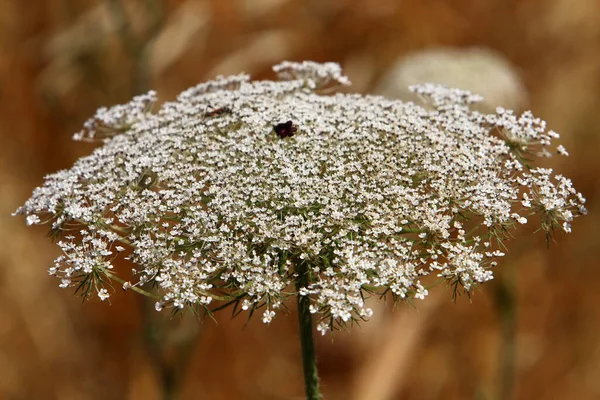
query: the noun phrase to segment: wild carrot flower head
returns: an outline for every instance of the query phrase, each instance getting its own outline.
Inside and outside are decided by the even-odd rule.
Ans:
[[[118,277],[117,260],[124,259],[133,266],[134,282],[125,281],[124,289],[156,283],[161,294],[156,308],[215,307],[214,300],[235,302],[241,311],[263,308],[262,320],[269,323],[290,296],[310,296],[320,332],[372,315],[364,300],[370,293],[388,293],[396,299],[423,298],[429,293],[423,283],[428,275],[444,279],[456,288],[469,289],[492,278],[492,268],[502,254],[501,240],[534,215],[548,233],[557,228],[568,233],[574,216],[585,212],[584,199],[567,178],[534,166],[534,158],[554,153],[567,154],[563,147],[553,150],[550,142],[559,136],[528,112],[519,116],[500,108],[491,115],[470,110],[470,105],[481,98],[468,92],[431,85],[416,86],[412,90],[422,97],[426,106],[355,94],[321,95],[322,90],[349,83],[337,64],[285,63],[275,66],[278,81],[250,81],[247,75],[224,77],[190,88],[154,111],[155,92],[134,98],[130,103],[98,111],[74,137],[79,140],[101,140],[103,145],[69,169],[50,175],[17,213],[26,215],[28,224],[48,223],[63,253],[49,270],[66,287],[76,286],[86,294],[95,293],[104,301],[113,291],[110,281]],[[300,265],[309,273],[308,285],[296,291],[293,285]]]

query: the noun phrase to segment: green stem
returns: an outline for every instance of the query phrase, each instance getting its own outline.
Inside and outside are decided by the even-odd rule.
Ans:
[[[312,317],[310,311],[310,296],[298,296],[298,312],[301,347],[305,385],[306,400],[318,400],[321,398],[319,388],[319,384],[313,335]],[[307,263],[300,261],[297,265],[298,276],[296,280],[296,288],[298,291],[302,288],[308,286],[309,282]]]
[[[133,285],[129,287],[129,289],[137,293],[149,298],[158,299],[160,298],[160,296],[153,294]],[[126,281],[113,274],[104,268],[103,267],[102,272],[102,273],[106,275],[110,280],[114,280],[118,282],[125,285]]]

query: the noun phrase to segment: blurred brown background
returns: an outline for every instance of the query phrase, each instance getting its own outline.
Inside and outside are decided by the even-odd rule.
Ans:
[[[295,0],[0,0],[0,399],[302,399],[303,389],[295,314],[281,315],[267,328],[257,318],[246,326],[244,316],[231,321],[227,311],[217,315],[218,324],[190,316],[170,320],[132,293],[115,293],[111,305],[80,301],[44,272],[58,252],[45,236],[44,228],[27,228],[22,219],[9,217],[47,173],[68,167],[94,146],[71,142],[70,137],[99,106],[126,102],[133,95],[154,87],[163,101],[174,98],[181,90],[219,74],[247,72],[256,77],[270,77],[270,66],[285,59],[340,62],[354,83],[353,91],[367,93],[387,89],[398,59],[422,50],[442,47],[495,53],[494,63],[511,70],[513,86],[487,71],[488,61],[463,69],[441,58],[434,76],[466,72],[490,99],[497,91],[509,106],[532,110],[558,132],[571,157],[550,159],[550,165],[571,178],[588,199],[590,215],[575,221],[571,235],[559,235],[547,250],[543,234],[524,229],[512,243],[495,280],[477,290],[470,302],[465,296],[452,303],[450,291],[438,286],[426,301],[396,309],[375,302],[377,317],[360,328],[317,339],[324,399],[600,399],[600,280],[597,199],[600,194],[600,2],[593,0],[407,0],[401,1]]]

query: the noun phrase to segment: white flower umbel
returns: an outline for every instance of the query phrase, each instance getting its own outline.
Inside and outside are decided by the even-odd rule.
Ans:
[[[542,229],[570,231],[572,218],[585,212],[584,199],[564,177],[533,165],[534,157],[555,152],[567,156],[566,149],[547,150],[557,134],[547,130],[544,122],[527,113],[517,116],[499,107],[492,115],[470,110],[470,104],[481,99],[468,92],[426,84],[412,89],[424,99],[424,106],[357,94],[323,95],[334,87],[349,84],[337,64],[285,63],[275,67],[279,81],[250,81],[246,75],[219,78],[187,90],[152,113],[155,93],[136,97],[130,104],[101,109],[74,138],[81,140],[100,140],[105,144],[67,170],[52,174],[17,213],[26,215],[28,224],[49,223],[54,236],[70,235],[57,242],[63,252],[49,272],[61,279],[61,287],[75,286],[87,295],[95,293],[103,300],[109,298],[114,278],[126,288],[145,293],[141,288],[155,282],[159,290],[157,309],[194,306],[211,310],[235,302],[239,311],[252,312],[263,306],[262,321],[269,324],[286,301],[295,296],[310,300],[310,313],[318,319],[317,329],[323,333],[356,320],[368,319],[373,313],[363,301],[367,295],[389,293],[396,300],[426,297],[425,277],[440,277],[465,291],[493,278],[491,269],[502,254],[497,247],[514,226],[539,220],[529,216],[539,214]],[[135,283],[120,279],[113,265],[121,258],[133,264]]]

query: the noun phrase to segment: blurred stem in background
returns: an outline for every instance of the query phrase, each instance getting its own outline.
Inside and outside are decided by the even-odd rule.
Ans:
[[[517,309],[516,288],[517,278],[516,269],[514,263],[506,263],[501,274],[498,275],[498,282],[495,288],[495,304],[500,318],[501,332],[501,342],[499,348],[498,386],[496,398],[499,400],[510,400],[514,398],[514,387],[516,368],[516,339]]]
[[[191,357],[193,347],[197,340],[198,331],[183,324],[184,332],[175,340],[168,340],[169,335],[164,319],[154,312],[154,304],[152,298],[145,298],[140,302],[142,326],[142,338],[147,355],[159,375],[162,388],[162,399],[167,400],[173,400],[178,398],[180,382],[180,377],[184,376]],[[151,89],[150,64],[152,44],[162,29],[165,19],[165,7],[164,0],[143,0],[144,9],[148,21],[144,34],[136,36],[126,10],[124,0],[107,0],[121,41],[133,64],[131,93],[135,95],[144,93]]]
[[[153,302],[151,298],[144,297],[141,302],[141,313],[143,328],[143,340],[147,356],[159,375],[163,400],[174,400],[179,398],[181,384],[193,353],[193,349],[200,335],[199,324],[195,315],[179,316],[173,317],[179,319],[179,323],[175,328],[171,317],[165,318],[154,311]]]
[[[151,48],[150,44],[159,34],[163,26],[165,18],[165,7],[164,0],[143,0],[145,11],[148,18],[148,22],[146,30],[141,37],[137,37],[134,33],[131,22],[127,15],[123,0],[108,0],[112,15],[123,44],[132,59],[134,66],[132,83],[132,90],[134,95],[141,94],[149,90],[151,78],[149,74],[150,69],[149,64]]]

